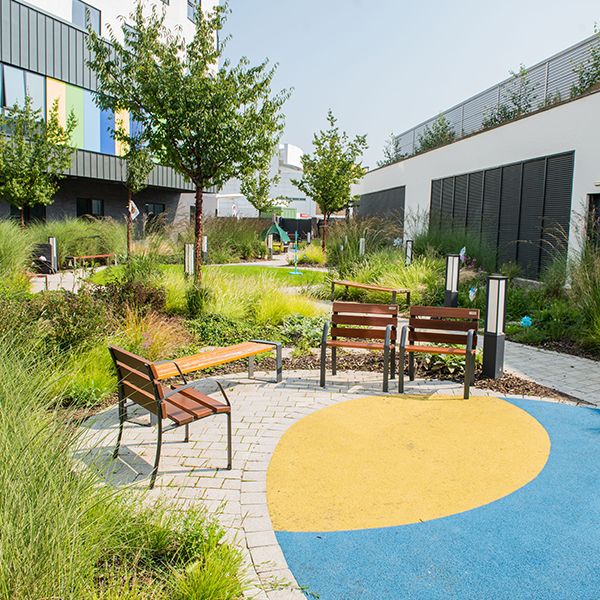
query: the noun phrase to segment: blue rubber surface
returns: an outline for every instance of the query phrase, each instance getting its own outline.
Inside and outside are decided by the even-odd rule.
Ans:
[[[292,571],[308,597],[323,600],[394,599],[475,599],[600,600],[600,410],[534,401],[508,400],[534,416],[547,430],[552,444],[549,461],[536,479],[512,494],[480,508],[428,522],[388,528],[320,533],[277,532],[277,537]]]

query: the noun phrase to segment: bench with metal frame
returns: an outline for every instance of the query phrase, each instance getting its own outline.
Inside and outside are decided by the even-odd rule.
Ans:
[[[116,447],[113,453],[113,459],[117,459],[123,432],[124,422],[127,416],[126,405],[127,399],[139,405],[151,413],[151,423],[157,426],[157,444],[154,464],[150,480],[150,490],[154,487],[160,460],[163,433],[181,427],[185,427],[185,442],[189,441],[189,423],[214,415],[225,414],[227,419],[227,470],[232,468],[232,441],[231,404],[220,382],[216,382],[225,402],[216,400],[194,388],[194,384],[187,382],[183,373],[179,373],[185,384],[168,386],[160,381],[154,364],[141,357],[112,345],[109,350],[117,372],[119,383],[119,400],[118,405],[119,429]],[[166,427],[162,427],[165,420],[172,422]]]
[[[446,307],[412,306],[410,310],[410,318],[408,324],[402,328],[400,344],[399,361],[399,374],[398,389],[399,393],[404,393],[404,372],[405,356],[408,352],[409,372],[409,377],[412,382],[415,377],[414,353],[433,354],[443,354],[465,356],[464,398],[469,399],[470,384],[474,383],[478,321],[481,312],[477,309]],[[426,343],[427,345],[420,344],[416,342]],[[465,346],[460,348],[455,346]]]
[[[117,265],[117,258],[116,254],[112,253],[106,254],[87,255],[77,256],[66,256],[65,259],[66,264],[76,270],[78,261],[83,261],[85,266],[86,261],[91,261],[104,260],[107,265],[112,261],[114,265]]]
[[[331,301],[335,301],[335,286],[341,286],[345,287],[347,292],[350,287],[369,291],[385,293],[391,293],[391,303],[397,303],[397,294],[406,294],[406,303],[408,307],[410,306],[411,292],[408,288],[393,288],[380,286],[345,280],[332,280],[331,289]]]
[[[348,302],[334,302],[331,324],[325,323],[322,336],[321,349],[320,376],[320,386],[325,388],[326,370],[326,351],[329,346],[332,350],[332,375],[336,375],[337,369],[337,348],[351,348],[383,351],[383,391],[388,392],[388,375],[391,370],[391,378],[395,379],[396,346],[398,318],[398,304],[372,304]]]

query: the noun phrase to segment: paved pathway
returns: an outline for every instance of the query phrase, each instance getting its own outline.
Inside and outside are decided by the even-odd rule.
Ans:
[[[275,537],[266,502],[266,474],[271,455],[284,432],[294,423],[314,411],[349,399],[380,394],[381,377],[380,373],[344,372],[330,378],[326,389],[319,388],[316,371],[285,372],[283,382],[279,384],[245,379],[239,374],[218,378],[227,386],[233,409],[234,421],[234,440],[233,471],[216,469],[226,461],[225,420],[217,417],[202,420],[192,426],[189,444],[182,443],[183,430],[176,430],[165,435],[160,469],[155,489],[147,493],[147,501],[164,500],[175,510],[204,505],[211,511],[220,511],[219,518],[228,531],[231,539],[242,549],[255,586],[247,594],[258,600],[277,600],[306,598],[297,586]],[[81,446],[76,456],[85,463],[109,465],[111,484],[118,486],[132,485],[144,489],[147,484],[154,453],[155,429],[126,424],[119,461],[109,461],[117,431],[117,411],[114,407],[86,421]],[[461,386],[446,382],[407,381],[407,392],[463,394]],[[216,387],[211,378],[198,381],[198,388],[212,395]],[[148,421],[141,413],[131,410],[129,416],[139,421]],[[267,378],[273,374],[257,373],[258,377]],[[477,396],[488,393],[477,391]]]

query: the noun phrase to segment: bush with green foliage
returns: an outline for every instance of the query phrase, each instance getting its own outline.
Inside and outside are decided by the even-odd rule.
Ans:
[[[457,136],[452,126],[444,115],[440,114],[432,124],[425,127],[423,133],[419,135],[417,147],[415,153],[420,153],[437,148],[444,145],[451,143],[456,140]]]
[[[579,96],[595,88],[600,82],[600,47],[597,43],[590,47],[590,54],[588,59],[583,63],[575,67],[574,71],[578,77],[577,82],[571,88],[571,99]],[[600,30],[596,24],[595,31],[597,37],[597,41],[600,41]]]
[[[30,268],[33,250],[33,242],[30,236],[19,227],[15,222],[3,220],[0,223],[0,290],[3,288],[8,291],[24,291],[28,289],[28,279],[25,272]]]

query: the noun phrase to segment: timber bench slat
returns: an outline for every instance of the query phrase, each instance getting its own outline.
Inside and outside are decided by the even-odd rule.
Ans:
[[[397,294],[406,294],[406,304],[410,306],[411,291],[406,288],[395,288],[364,283],[347,280],[332,280],[331,289],[331,301],[333,302],[335,298],[335,285],[346,287],[346,290],[351,287],[353,288],[376,292],[389,293],[392,295],[392,302],[396,303]]]
[[[354,348],[358,349],[379,350],[384,350],[384,343],[363,342],[351,340],[327,340],[327,346],[329,347]]]
[[[448,307],[413,306],[410,310],[410,316],[408,324],[403,327],[400,344],[399,369],[400,373],[398,385],[400,394],[404,392],[404,359],[408,352],[410,381],[414,380],[415,374],[414,353],[465,356],[464,395],[465,400],[469,398],[470,386],[475,374],[475,363],[479,309],[471,309]],[[426,342],[418,345],[414,342]],[[454,346],[464,346],[459,348]]]

